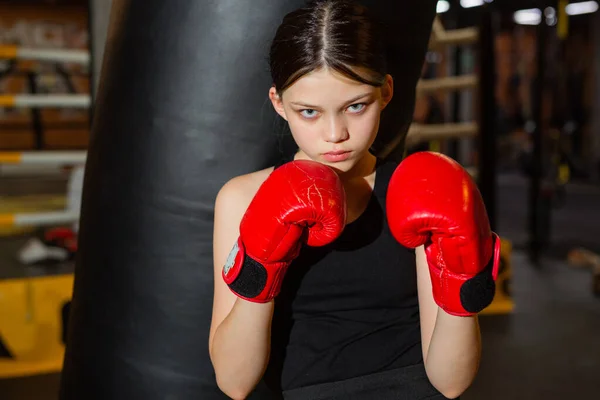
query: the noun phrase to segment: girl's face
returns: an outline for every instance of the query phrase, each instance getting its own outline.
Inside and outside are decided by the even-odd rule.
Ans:
[[[271,88],[269,94],[276,111],[288,122],[294,139],[300,150],[297,158],[310,159],[331,166],[341,172],[347,172],[368,157],[372,157],[368,151],[375,139],[378,131],[381,112],[392,98],[393,86],[391,77],[387,75],[385,84],[380,88],[357,82],[334,71],[320,69],[304,76],[284,91],[280,99],[275,88]]]

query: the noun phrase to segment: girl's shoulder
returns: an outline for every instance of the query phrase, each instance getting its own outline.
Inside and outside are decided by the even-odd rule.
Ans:
[[[246,208],[252,199],[256,194],[259,188],[273,171],[274,167],[271,167],[250,173],[237,176],[231,179],[224,184],[218,192],[216,201],[218,205],[224,203],[229,205],[238,204]]]

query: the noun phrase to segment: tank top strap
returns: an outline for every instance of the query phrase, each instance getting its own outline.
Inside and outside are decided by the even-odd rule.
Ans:
[[[388,160],[383,161],[378,159],[376,167],[375,185],[373,191],[375,196],[380,200],[380,204],[385,204],[385,200],[387,193],[388,185],[391,178],[398,164],[396,161]]]

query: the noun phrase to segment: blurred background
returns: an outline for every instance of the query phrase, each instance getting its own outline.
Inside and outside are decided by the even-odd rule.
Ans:
[[[480,316],[485,351],[479,376],[463,399],[557,399],[567,397],[600,398],[600,175],[600,14],[598,1],[528,0],[440,0],[417,96],[413,123],[406,139],[406,153],[427,149],[447,153],[467,167],[479,184],[493,227],[503,239],[502,265],[495,302]],[[77,224],[90,123],[91,103],[97,82],[110,1],[64,0],[0,0],[0,400],[56,399],[64,349],[65,329],[73,280],[73,262],[77,249]]]

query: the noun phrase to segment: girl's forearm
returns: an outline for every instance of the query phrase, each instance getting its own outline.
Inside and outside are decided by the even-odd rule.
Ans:
[[[478,370],[481,352],[481,341],[479,325],[477,316],[467,317],[459,317],[448,314],[439,308],[437,318],[425,362],[425,367],[430,381],[443,395],[449,398],[455,398],[461,395],[471,384]]]

